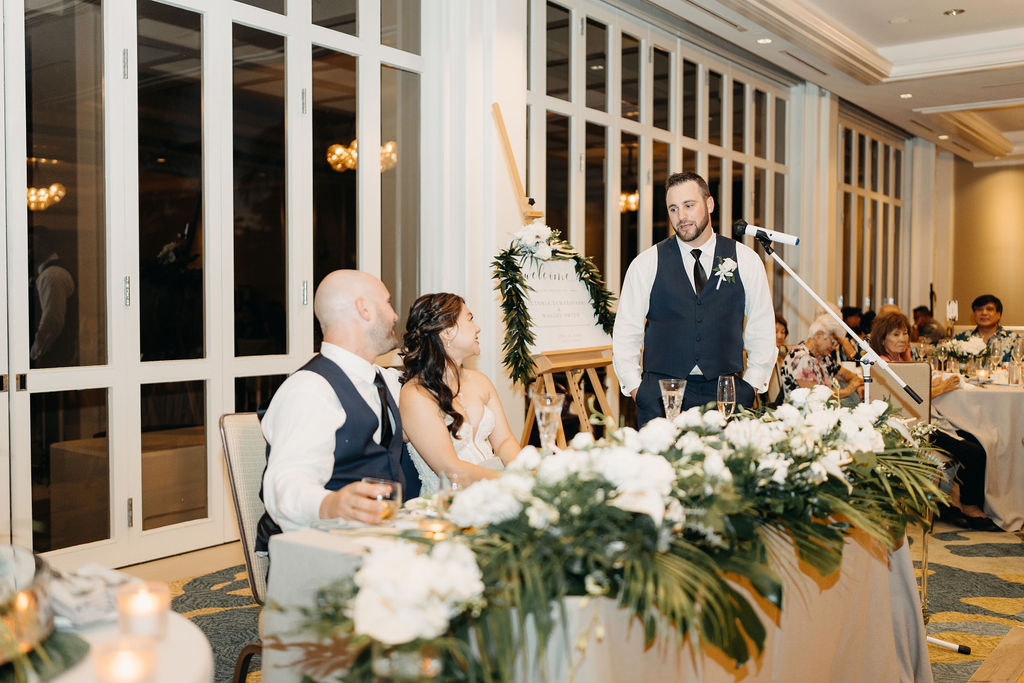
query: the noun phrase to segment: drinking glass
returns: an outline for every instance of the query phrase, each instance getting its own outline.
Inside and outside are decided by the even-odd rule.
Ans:
[[[660,379],[659,381],[660,389],[666,418],[672,420],[677,417],[682,408],[684,395],[686,384],[686,380],[676,378]]]
[[[546,456],[555,452],[557,435],[565,395],[556,393],[534,393],[532,397],[542,450]]]
[[[435,506],[439,511],[444,512],[450,508],[452,501],[457,493],[469,485],[464,476],[456,472],[441,472],[439,486],[435,499]]]
[[[946,372],[946,362],[949,356],[949,350],[944,346],[941,345],[935,348],[935,356],[938,362],[937,366],[937,370],[941,372]]]
[[[717,399],[717,405],[718,409],[726,418],[730,417],[735,408],[735,379],[731,376],[722,376],[718,378]]]
[[[1016,341],[1011,348],[1011,357],[1016,363],[1020,363],[1024,358],[1024,338],[1023,338]]]
[[[386,520],[395,516],[402,505],[402,497],[401,484],[397,482],[380,478],[368,477],[364,477],[361,481],[382,487],[375,500],[385,502],[387,506],[382,515],[382,520]]]

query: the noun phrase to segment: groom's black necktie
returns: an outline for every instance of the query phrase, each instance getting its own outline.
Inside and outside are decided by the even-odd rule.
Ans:
[[[692,249],[691,254],[695,260],[693,271],[694,288],[697,295],[700,295],[707,281],[706,273],[702,266],[700,261],[701,253],[701,249]]]
[[[375,375],[374,384],[377,389],[381,405],[381,445],[387,449],[390,445],[394,431],[391,423],[390,414],[387,398],[387,388],[383,377],[378,370]]]

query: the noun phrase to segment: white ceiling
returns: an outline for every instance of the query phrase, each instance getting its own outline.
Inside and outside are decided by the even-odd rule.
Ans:
[[[653,4],[838,95],[912,133],[977,164],[1024,163],[1024,2],[1018,0],[769,0],[656,0]],[[956,17],[943,14],[947,9],[966,9]],[[759,38],[772,38],[770,45],[757,44]]]

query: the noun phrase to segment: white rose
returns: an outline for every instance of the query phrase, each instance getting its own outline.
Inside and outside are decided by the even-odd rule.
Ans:
[[[559,516],[557,509],[543,501],[535,498],[531,502],[526,509],[528,523],[531,527],[539,530],[543,530],[558,522]]]
[[[523,472],[536,470],[539,466],[543,456],[535,446],[529,445],[521,449],[516,457],[506,466],[506,471],[518,471]]]
[[[819,384],[812,387],[806,403],[808,410],[813,411],[824,409],[833,395],[831,388]]]
[[[355,632],[369,636],[387,645],[397,645],[421,638],[436,638],[443,634],[449,623],[449,611],[441,601],[431,600],[414,607],[408,606],[396,608],[392,602],[386,599],[373,589],[361,589],[353,601],[352,610]]]
[[[658,454],[672,447],[678,434],[678,430],[674,424],[666,418],[659,417],[649,421],[638,433],[645,452]]]
[[[723,434],[724,438],[736,449],[750,449],[756,452],[761,452],[769,450],[776,439],[775,430],[770,424],[750,419],[737,419],[727,424]]]
[[[535,256],[539,259],[545,261],[550,259],[552,255],[552,248],[547,243],[542,243],[537,246],[534,252]]]
[[[663,498],[655,492],[650,490],[634,490],[621,493],[610,501],[611,505],[627,511],[648,514],[652,519],[656,526],[660,526],[665,512],[665,506]]]
[[[823,437],[831,431],[836,425],[839,419],[839,414],[837,410],[833,409],[820,409],[806,415],[804,421],[806,427],[819,438]]]
[[[638,452],[644,447],[638,432],[634,429],[629,427],[624,427],[617,430],[613,433],[613,437],[619,440],[624,447],[634,452]]]
[[[726,424],[725,416],[717,410],[710,410],[703,414],[702,419],[703,426],[710,431],[715,432],[720,431]]]
[[[571,440],[569,444],[570,449],[582,450],[591,447],[596,443],[593,434],[590,432],[584,431],[582,432],[578,432]]]
[[[694,429],[700,427],[703,423],[702,413],[700,407],[694,407],[680,413],[673,421],[675,425],[681,429]]]
[[[453,500],[449,513],[451,520],[460,527],[483,526],[513,519],[521,512],[523,504],[508,487],[502,485],[502,479],[486,479],[478,481],[456,495]]]
[[[800,427],[803,423],[803,418],[799,411],[792,405],[785,403],[776,408],[773,413],[774,417],[782,422],[784,426],[792,429]]]
[[[810,394],[810,388],[804,387],[800,387],[787,393],[787,401],[793,405],[799,407],[801,407],[805,405]]]
[[[706,475],[713,478],[718,478],[730,482],[732,478],[731,471],[727,468],[723,459],[717,452],[712,449],[708,449],[705,455],[704,463],[704,470]]]
[[[572,474],[577,473],[579,463],[574,451],[566,450],[544,457],[537,469],[537,480],[546,485],[556,485]]]
[[[676,477],[675,471],[671,463],[660,455],[630,453],[624,449],[619,449],[602,462],[601,474],[620,491],[652,490],[662,495],[668,494]]]
[[[703,438],[698,434],[691,431],[683,433],[676,442],[676,447],[685,455],[703,454],[705,451],[705,444]]]

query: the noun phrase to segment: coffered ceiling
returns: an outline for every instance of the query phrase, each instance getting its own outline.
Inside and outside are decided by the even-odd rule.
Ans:
[[[658,0],[650,3],[832,92],[866,110],[975,164],[1024,164],[1024,3],[1018,0],[758,0]]]

